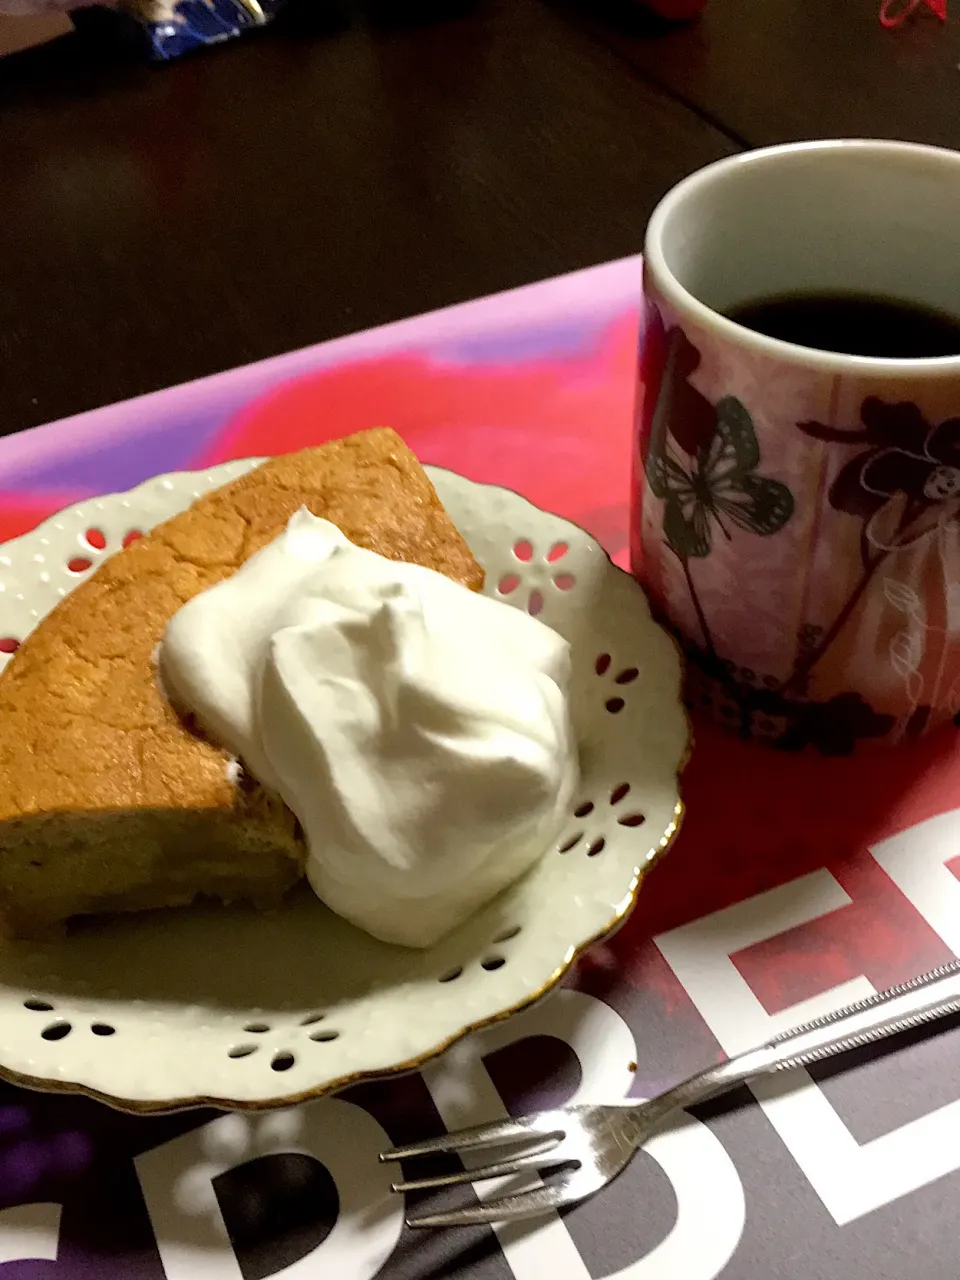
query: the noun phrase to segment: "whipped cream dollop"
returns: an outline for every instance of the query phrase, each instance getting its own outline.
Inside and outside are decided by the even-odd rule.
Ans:
[[[333,910],[384,941],[426,948],[529,869],[555,837],[578,780],[578,761],[568,713],[569,645],[560,635],[522,611],[471,591],[426,568],[390,560],[350,543],[336,526],[301,509],[282,534],[227,579],[188,602],[169,623],[159,654],[160,675],[167,694],[242,762],[261,783],[277,792],[301,822],[308,845],[307,876],[317,895]]]

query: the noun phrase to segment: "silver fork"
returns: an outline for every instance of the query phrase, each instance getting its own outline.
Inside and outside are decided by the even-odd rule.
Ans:
[[[391,1189],[398,1193],[446,1187],[562,1167],[549,1183],[462,1208],[407,1218],[410,1227],[460,1226],[531,1218],[592,1196],[621,1173],[639,1149],[672,1112],[706,1101],[760,1076],[812,1063],[934,1020],[946,1014],[960,1012],[960,961],[955,961],[784,1033],[764,1044],[709,1068],[648,1101],[610,1105],[576,1105],[470,1128],[381,1153],[381,1162],[398,1162],[447,1152],[500,1157],[457,1173],[396,1182]]]

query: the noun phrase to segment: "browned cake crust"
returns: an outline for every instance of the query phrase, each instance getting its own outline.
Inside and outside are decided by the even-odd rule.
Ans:
[[[425,565],[473,589],[481,588],[484,574],[451,522],[417,459],[392,430],[378,429],[275,459],[210,495],[111,558],[38,625],[0,676],[0,927],[15,936],[35,936],[73,915],[181,904],[202,895],[272,904],[302,875],[304,853],[294,819],[281,802],[251,782],[238,786],[230,778],[230,758],[183,723],[163,698],[156,679],[155,651],[168,621],[187,600],[226,577],[280,533],[300,506],[337,524],[352,542],[391,558]]]

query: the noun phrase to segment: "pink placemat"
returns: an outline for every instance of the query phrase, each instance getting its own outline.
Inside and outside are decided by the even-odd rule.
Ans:
[[[423,1236],[402,1226],[402,1205],[383,1198],[374,1165],[377,1148],[441,1130],[453,1093],[475,1095],[478,1108],[518,1111],[602,1088],[611,1064],[635,1063],[633,1095],[648,1096],[718,1057],[960,953],[960,759],[954,730],[894,752],[838,761],[763,752],[700,724],[684,787],[689,816],[674,849],[651,877],[628,927],[585,960],[562,992],[420,1075],[349,1091],[271,1119],[198,1113],[163,1119],[131,1119],[84,1099],[45,1097],[0,1085],[0,1280],[287,1280],[448,1277],[667,1280],[874,1280],[911,1275],[952,1280],[960,1273],[960,1040],[954,1026],[814,1072],[712,1105],[654,1143],[613,1187],[593,1201],[529,1227]],[[129,487],[152,474],[292,448],[383,422],[399,429],[422,458],[512,488],[588,528],[625,564],[638,329],[639,259],[629,259],[279,358],[0,440],[0,537],[13,537],[61,506],[91,495]],[[334,1157],[315,1139],[335,1115],[353,1136]]]

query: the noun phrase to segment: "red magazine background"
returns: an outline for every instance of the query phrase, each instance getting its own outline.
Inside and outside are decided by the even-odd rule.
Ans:
[[[952,1224],[960,1207],[960,1041],[950,1027],[794,1081],[791,1097],[764,1090],[711,1107],[651,1148],[610,1191],[571,1212],[528,1228],[423,1237],[404,1229],[376,1177],[374,1154],[359,1141],[335,1168],[320,1155],[303,1165],[247,1118],[224,1118],[246,1127],[231,1160],[212,1159],[226,1129],[211,1114],[135,1121],[78,1098],[47,1098],[0,1086],[0,1279],[148,1276],[210,1280],[279,1276],[534,1276],[551,1267],[561,1277],[808,1277],[958,1276],[960,1265]],[[695,722],[696,745],[682,784],[688,811],[679,838],[649,879],[628,926],[584,961],[561,995],[419,1076],[349,1091],[345,1101],[312,1103],[320,1120],[338,1106],[359,1107],[395,1143],[483,1114],[490,1102],[514,1110],[612,1087],[618,1070],[634,1096],[646,1096],[714,1059],[765,1038],[775,1030],[916,974],[960,953],[959,758],[954,729],[904,748],[839,760],[774,754]],[[168,471],[293,449],[379,423],[396,427],[424,460],[511,488],[588,528],[624,566],[628,541],[633,409],[637,387],[639,260],[631,259],[218,376],[0,441],[0,537],[14,537],[64,505]]]

